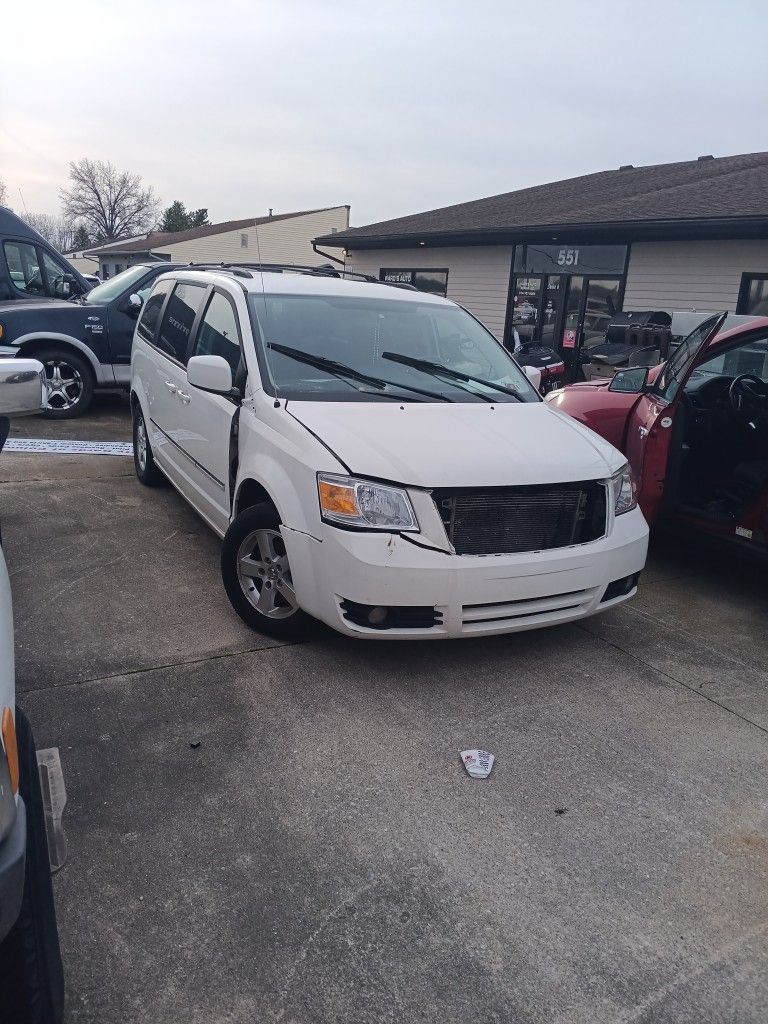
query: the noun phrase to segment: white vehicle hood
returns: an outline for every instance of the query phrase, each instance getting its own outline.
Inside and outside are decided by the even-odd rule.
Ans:
[[[354,474],[420,487],[464,487],[551,483],[606,478],[618,470],[626,461],[625,457],[596,433],[543,403],[415,403],[381,402],[288,402],[288,412],[322,441]]]

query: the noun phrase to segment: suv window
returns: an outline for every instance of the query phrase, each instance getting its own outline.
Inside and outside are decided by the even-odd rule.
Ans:
[[[159,283],[146,302],[137,325],[138,332],[146,341],[153,342],[163,304],[172,285],[172,281],[164,281]]]
[[[237,318],[234,308],[228,298],[216,291],[212,296],[198,329],[193,355],[219,355],[226,359],[230,366],[234,376],[240,363],[240,342]]]
[[[5,242],[4,247],[5,255],[12,282],[16,289],[31,295],[43,295],[47,294],[38,258],[36,247],[30,244],[15,242]]]
[[[179,282],[175,288],[168,302],[161,325],[157,345],[160,349],[183,365],[187,363],[187,347],[194,322],[206,294],[206,286]]]

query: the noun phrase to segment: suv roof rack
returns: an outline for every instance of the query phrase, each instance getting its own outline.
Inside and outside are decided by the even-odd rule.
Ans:
[[[268,272],[275,273],[294,273],[311,276],[330,277],[378,284],[410,290],[417,290],[413,285],[402,283],[380,281],[372,275],[337,268],[328,263],[317,266],[277,263],[254,263],[238,261],[234,263],[189,263],[178,269],[211,270],[230,273],[234,276],[252,278],[258,273]]]

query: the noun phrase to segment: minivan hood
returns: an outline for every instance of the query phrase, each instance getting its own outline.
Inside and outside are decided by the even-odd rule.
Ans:
[[[548,483],[605,478],[618,470],[627,460],[615,448],[588,428],[542,403],[455,403],[313,402],[288,401],[288,412],[322,441],[348,467],[351,473],[421,487],[466,487]]]

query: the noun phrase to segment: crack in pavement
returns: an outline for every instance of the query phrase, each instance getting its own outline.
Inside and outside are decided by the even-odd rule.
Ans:
[[[20,690],[20,694],[27,695],[39,694],[53,690],[59,691],[67,688],[102,682],[185,666],[192,666],[229,658],[234,658],[249,654],[265,652],[309,644],[313,642],[311,639],[283,642],[235,651],[224,652],[194,659],[169,662],[150,666],[132,669],[127,669],[101,676],[94,677],[57,684]]]
[[[650,671],[671,681],[687,689],[692,693],[740,719],[768,736],[768,728],[754,721],[696,687],[651,664],[638,655],[628,650],[617,643],[597,634],[582,623],[578,622],[575,624],[584,632],[627,656]]]

